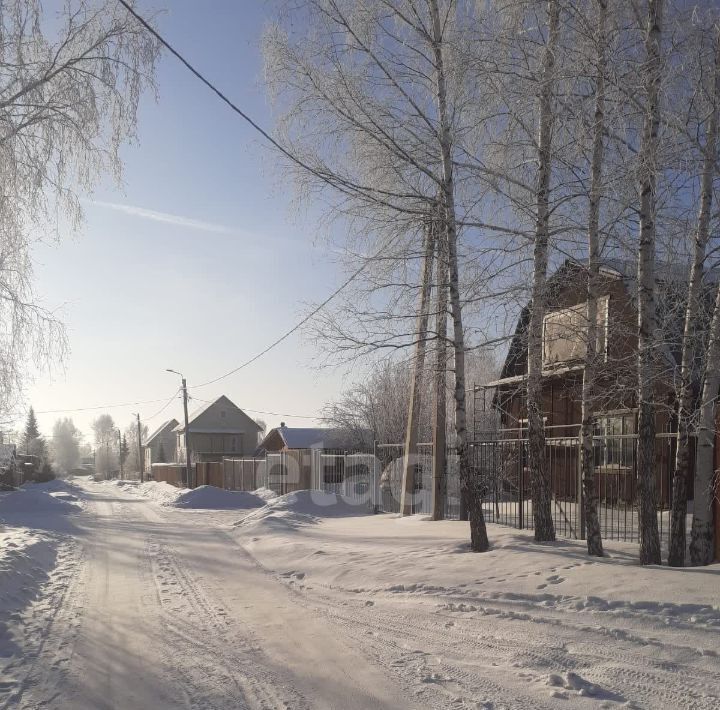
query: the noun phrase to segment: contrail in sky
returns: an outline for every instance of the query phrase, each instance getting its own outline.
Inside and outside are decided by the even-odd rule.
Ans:
[[[91,204],[120,212],[140,218],[147,219],[180,227],[219,234],[234,235],[240,234],[241,230],[236,230],[224,225],[190,218],[179,215],[157,211],[136,206],[110,202],[93,200]]]

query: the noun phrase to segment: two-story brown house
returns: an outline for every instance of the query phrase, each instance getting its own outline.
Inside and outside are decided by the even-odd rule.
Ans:
[[[626,261],[605,260],[601,268],[601,284],[597,307],[597,351],[599,355],[594,398],[596,447],[595,460],[599,490],[613,489],[612,496],[628,500],[632,497],[635,449],[633,436],[637,430],[636,386],[637,382],[637,314],[635,264]],[[587,338],[586,296],[587,269],[569,260],[548,279],[546,310],[543,325],[543,411],[550,455],[553,461],[553,485],[556,495],[575,496],[578,465],[577,452],[564,437],[578,436],[581,419],[581,394]],[[673,431],[675,420],[675,385],[678,375],[684,313],[684,294],[687,287],[685,270],[661,264],[658,269],[657,303],[658,315],[658,346],[655,353],[655,384],[657,408],[656,431],[661,434]],[[521,314],[499,379],[491,384],[495,389],[494,403],[500,414],[504,437],[523,439],[526,433],[527,330],[530,310],[527,306]],[[674,456],[674,440],[669,437],[658,444],[658,491],[661,504],[669,500],[670,471]]]

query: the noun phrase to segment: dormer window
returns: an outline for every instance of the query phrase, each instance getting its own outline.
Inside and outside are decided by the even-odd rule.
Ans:
[[[586,302],[547,313],[543,321],[543,367],[549,369],[583,361],[586,355],[587,329]],[[602,296],[597,303],[597,351],[600,358],[607,361],[609,296]]]

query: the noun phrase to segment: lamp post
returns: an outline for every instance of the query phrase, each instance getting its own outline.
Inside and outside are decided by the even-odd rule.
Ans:
[[[191,453],[188,416],[187,395],[187,391],[186,378],[179,372],[168,368],[166,371],[179,375],[181,378],[183,395],[184,417],[184,431],[185,441],[186,463],[186,470],[185,483],[186,487],[190,488],[192,487],[191,464]]]

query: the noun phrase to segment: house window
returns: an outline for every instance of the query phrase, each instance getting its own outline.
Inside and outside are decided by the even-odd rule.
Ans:
[[[543,320],[543,367],[552,368],[583,360],[586,354],[587,340],[587,326],[586,303],[584,302],[573,306],[548,313]],[[605,296],[598,299],[597,306],[597,353],[601,357],[607,360],[609,297]]]
[[[594,426],[594,442],[595,466],[633,467],[635,444],[635,412],[618,412],[601,415],[597,417]]]
[[[232,452],[236,452],[237,448],[237,441],[235,436],[230,437],[230,451]]]
[[[221,410],[220,413],[220,417],[224,419],[225,417],[226,419],[226,410]]]

